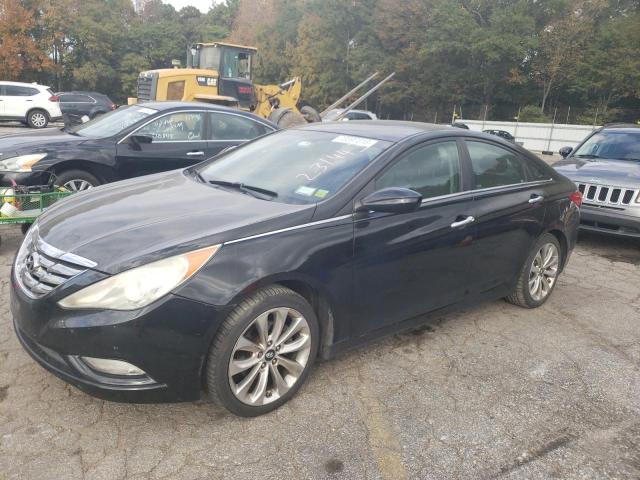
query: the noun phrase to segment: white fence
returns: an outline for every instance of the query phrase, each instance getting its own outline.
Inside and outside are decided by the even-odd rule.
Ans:
[[[522,144],[526,148],[530,150],[539,152],[544,151],[552,151],[557,153],[560,148],[564,146],[568,146],[575,147],[589,134],[597,127],[589,125],[556,124],[538,123],[525,123],[471,120],[456,120],[467,125],[472,130],[480,131],[490,129],[503,130],[508,132],[514,136],[517,142]]]

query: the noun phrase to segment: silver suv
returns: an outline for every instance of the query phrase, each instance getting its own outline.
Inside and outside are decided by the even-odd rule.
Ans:
[[[596,130],[581,143],[575,150],[570,147],[563,147],[559,152],[565,159],[552,166],[558,171],[575,182],[583,196],[581,211],[581,229],[640,238],[640,126],[629,124],[612,124]]]

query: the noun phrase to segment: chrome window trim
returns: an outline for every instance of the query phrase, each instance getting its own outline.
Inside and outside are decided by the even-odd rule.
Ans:
[[[72,253],[66,252],[59,249],[45,242],[38,236],[37,240],[37,248],[39,249],[47,255],[54,258],[71,263],[89,268],[94,268],[98,263]]]
[[[231,115],[241,117],[270,129],[272,132],[277,130],[265,123],[231,112],[219,112],[214,110],[202,109],[186,109],[184,110],[176,110],[164,113],[153,118],[141,125],[117,142],[118,145],[123,143],[127,139],[146,126],[156,120],[168,115],[179,113],[221,113],[224,115]],[[203,141],[222,141],[227,142],[238,141],[236,140],[206,140],[193,140],[171,141],[157,141],[151,143],[174,143],[183,142],[185,143]],[[246,139],[241,141],[247,141]]]
[[[486,192],[499,191],[505,189],[511,190],[517,187],[525,187],[539,185],[543,185],[550,182],[554,181],[553,177],[548,179],[532,181],[528,182],[523,182],[514,184],[502,185],[499,186],[468,190],[470,192]]]
[[[226,245],[233,244],[245,241],[277,234],[300,229],[328,223],[335,221],[342,220],[353,217],[353,213],[340,216],[308,223],[276,230],[250,236],[240,238],[224,242],[222,245]]]

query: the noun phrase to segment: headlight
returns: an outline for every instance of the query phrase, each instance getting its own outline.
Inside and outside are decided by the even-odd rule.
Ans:
[[[167,258],[131,269],[98,282],[68,296],[58,302],[61,307],[69,309],[95,309],[134,310],[148,305],[166,294],[195,274],[219,249],[221,244],[210,247]]]
[[[31,172],[34,165],[39,161],[46,157],[47,153],[41,153],[39,154],[30,154],[7,158],[0,161],[0,170],[16,172]]]

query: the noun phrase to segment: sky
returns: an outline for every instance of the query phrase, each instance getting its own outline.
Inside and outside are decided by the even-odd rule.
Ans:
[[[198,8],[201,12],[206,13],[209,9],[212,3],[212,0],[163,0],[163,2],[173,5],[176,10],[179,10],[184,7],[190,5]]]

